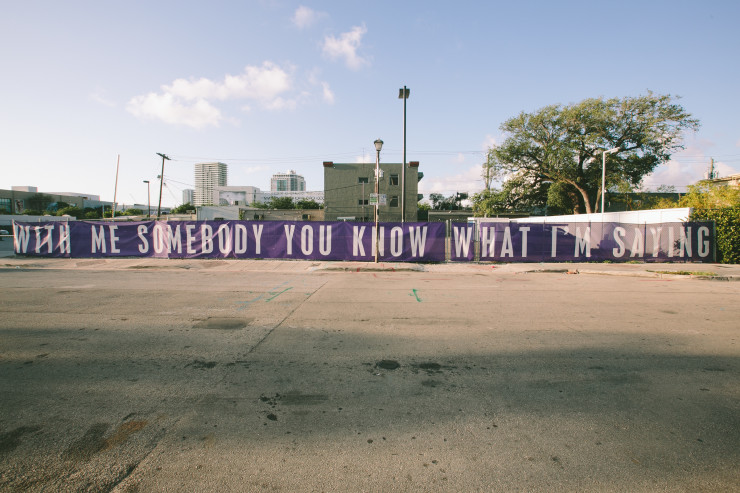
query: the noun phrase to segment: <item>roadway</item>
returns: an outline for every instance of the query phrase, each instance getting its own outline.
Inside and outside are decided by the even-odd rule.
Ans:
[[[728,491],[740,488],[740,352],[738,328],[740,283],[726,281],[738,272],[733,266],[701,265],[430,265],[254,261],[44,259],[6,257],[0,264],[0,491],[512,491]],[[722,272],[713,280],[651,272],[660,269]]]

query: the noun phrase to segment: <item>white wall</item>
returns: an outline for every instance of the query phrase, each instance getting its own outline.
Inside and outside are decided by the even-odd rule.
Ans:
[[[684,222],[688,221],[691,212],[691,208],[673,208],[669,209],[663,209],[632,211],[614,212],[557,216],[546,216],[506,219],[502,218],[473,218],[477,223],[488,222],[538,223],[563,223],[606,222],[616,222],[626,224],[645,224],[668,223]]]

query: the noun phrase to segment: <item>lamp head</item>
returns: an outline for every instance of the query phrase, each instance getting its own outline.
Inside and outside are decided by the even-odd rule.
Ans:
[[[382,148],[383,144],[383,141],[380,139],[378,139],[374,141],[375,148],[377,152],[380,152]]]

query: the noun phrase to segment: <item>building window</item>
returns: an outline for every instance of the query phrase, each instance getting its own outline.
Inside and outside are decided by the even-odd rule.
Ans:
[[[368,199],[359,199],[358,201],[358,205],[362,206],[364,205],[368,205]]]
[[[389,203],[389,207],[395,208],[399,207],[399,197],[397,196],[391,196],[390,199]]]
[[[11,213],[11,199],[9,198],[0,198],[0,214],[7,214]]]
[[[360,184],[365,183],[369,183],[368,178],[369,177],[359,177],[358,179],[358,183]]]
[[[398,186],[399,184],[399,175],[397,174],[391,174],[390,177],[390,185],[393,186]]]

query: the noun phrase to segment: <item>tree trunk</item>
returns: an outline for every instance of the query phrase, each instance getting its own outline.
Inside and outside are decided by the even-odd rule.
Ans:
[[[579,186],[576,182],[572,181],[567,181],[576,188],[581,195],[583,199],[585,206],[587,215],[588,214],[594,213],[586,190]]]

